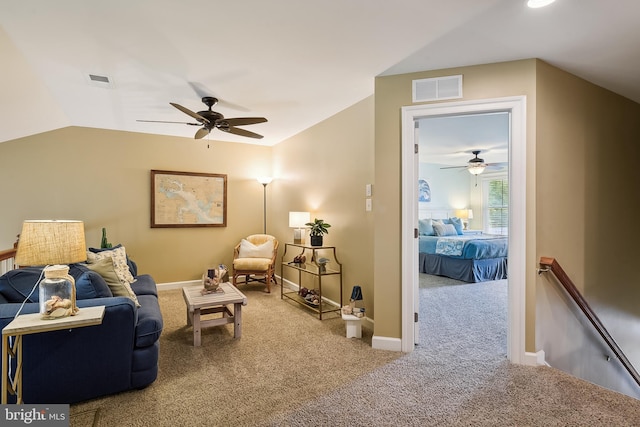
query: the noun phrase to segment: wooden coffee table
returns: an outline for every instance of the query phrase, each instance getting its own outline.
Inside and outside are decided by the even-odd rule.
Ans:
[[[246,296],[228,282],[220,285],[224,292],[219,292],[202,295],[203,286],[199,285],[195,285],[183,287],[183,294],[187,308],[187,325],[193,325],[193,346],[201,346],[201,329],[207,327],[224,325],[230,323],[234,323],[234,338],[241,338],[242,306],[247,304],[247,300]],[[218,318],[203,320],[200,316],[212,313],[222,313],[223,318]],[[233,311],[230,310],[229,305],[233,305]]]

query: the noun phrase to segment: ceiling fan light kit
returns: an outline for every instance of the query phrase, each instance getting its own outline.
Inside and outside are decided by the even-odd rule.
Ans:
[[[169,102],[172,106],[184,113],[195,119],[198,123],[162,121],[138,120],[140,122],[173,123],[180,123],[195,126],[204,126],[197,131],[194,137],[196,139],[200,139],[208,135],[214,129],[218,129],[225,132],[241,136],[260,139],[264,136],[235,126],[242,126],[267,122],[267,119],[263,117],[254,117],[226,118],[220,113],[212,110],[212,107],[218,103],[218,99],[210,96],[204,96],[201,100],[209,109],[201,111],[196,113],[185,107],[177,103]]]
[[[478,175],[480,174],[485,170],[486,166],[487,165],[482,164],[479,164],[475,165],[469,165],[467,169],[471,175]]]

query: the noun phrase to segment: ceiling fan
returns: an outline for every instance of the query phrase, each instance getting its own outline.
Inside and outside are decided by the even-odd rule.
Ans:
[[[505,165],[505,163],[485,163],[484,159],[477,157],[482,152],[479,150],[472,151],[475,157],[469,160],[466,166],[457,166],[443,167],[439,169],[465,168],[473,175],[478,175],[484,172],[487,167],[493,167],[491,166],[499,167]]]
[[[171,123],[179,123],[194,126],[203,126],[195,134],[194,139],[200,139],[208,135],[214,129],[218,129],[224,132],[246,137],[261,139],[263,136],[259,134],[240,128],[235,127],[267,122],[266,118],[260,117],[225,118],[220,112],[212,111],[212,107],[218,103],[218,99],[210,96],[204,96],[201,100],[208,108],[208,110],[200,111],[196,113],[183,106],[176,103],[170,102],[172,106],[195,119],[198,123],[186,122],[160,121],[148,120],[136,120],[140,122]]]

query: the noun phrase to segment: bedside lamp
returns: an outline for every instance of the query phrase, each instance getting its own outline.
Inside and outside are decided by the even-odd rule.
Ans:
[[[45,278],[39,283],[39,292],[40,314],[43,319],[55,319],[77,314],[75,280],[68,274],[69,268],[66,264],[81,262],[87,260],[86,251],[84,225],[82,221],[65,220],[28,220],[23,223],[22,231],[19,238],[15,262],[20,266],[45,266],[44,271]]]
[[[304,228],[306,227],[306,223],[310,222],[310,212],[289,212],[289,227],[294,229],[294,244],[305,244],[305,233]]]
[[[466,230],[468,227],[469,221],[467,220],[472,219],[473,219],[473,213],[472,209],[457,209],[455,213],[457,217],[461,219],[463,223],[463,228]]]

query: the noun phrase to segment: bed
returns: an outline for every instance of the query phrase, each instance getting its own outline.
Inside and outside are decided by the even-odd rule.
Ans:
[[[507,277],[507,244],[508,238],[504,236],[486,235],[463,235],[442,236],[424,235],[419,235],[419,272],[428,274],[444,276],[467,282],[479,282],[504,279]]]

